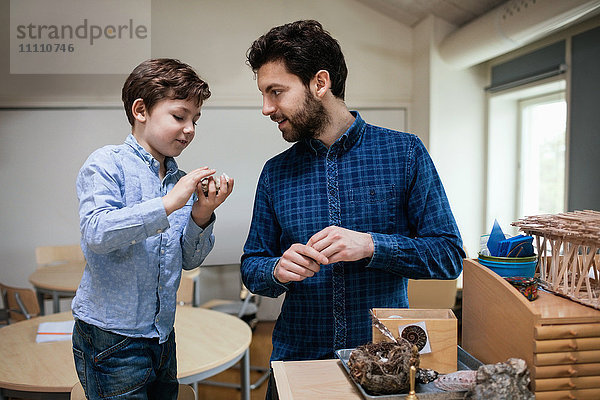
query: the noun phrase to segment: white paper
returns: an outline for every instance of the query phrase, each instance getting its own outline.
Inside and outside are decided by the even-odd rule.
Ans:
[[[419,337],[424,333],[425,337],[423,338],[425,341],[424,345],[422,342],[417,346],[419,349],[419,354],[424,354],[432,352],[430,344],[429,337],[427,330],[425,321],[418,321],[420,322],[412,323],[407,325],[399,326],[398,329],[400,337],[403,337],[411,332],[411,334],[415,334]]]
[[[74,319],[69,321],[49,322],[44,322],[39,324],[36,340],[37,343],[47,342],[54,341],[62,341],[71,340],[74,323]]]

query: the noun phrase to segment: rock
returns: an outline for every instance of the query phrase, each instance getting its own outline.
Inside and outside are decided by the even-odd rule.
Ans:
[[[529,372],[525,361],[521,359],[511,358],[503,363],[490,364],[479,367],[476,374],[476,384],[469,394],[469,398],[480,400],[511,400],[518,399],[529,400],[535,398],[534,394],[527,388],[530,382]]]

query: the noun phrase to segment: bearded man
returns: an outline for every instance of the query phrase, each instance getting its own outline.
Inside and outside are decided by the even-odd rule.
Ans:
[[[426,149],[417,136],[367,124],[356,111],[349,111],[344,102],[347,68],[339,43],[316,21],[306,20],[275,27],[254,42],[247,53],[248,63],[254,71],[263,100],[262,113],[276,123],[285,140],[295,145],[266,162],[258,182],[252,220],[241,263],[242,279],[247,288],[254,293],[271,297],[286,296],[274,330],[271,360],[300,360],[333,358],[335,349],[356,347],[371,341],[370,308],[408,308],[407,279],[455,279],[462,270],[462,241],[441,181]]]

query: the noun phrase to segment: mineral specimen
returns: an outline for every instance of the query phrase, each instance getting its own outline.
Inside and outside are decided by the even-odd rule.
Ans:
[[[201,182],[202,190],[205,196],[208,196],[209,184],[209,178],[205,178],[201,180]],[[221,181],[220,177],[214,178],[213,176],[214,184],[215,182],[216,193],[218,193],[220,188],[220,181]],[[226,181],[229,182],[229,178],[224,172],[221,176],[225,177]]]
[[[411,366],[419,367],[419,354],[416,347],[404,339],[398,338],[398,343],[385,342],[377,343],[371,343],[358,347],[352,351],[348,363],[350,374],[367,392],[375,394],[386,394],[401,393],[409,388],[409,375]]]
[[[480,400],[509,400],[516,399],[529,400],[535,398],[534,394],[527,388],[530,381],[529,372],[525,361],[517,358],[511,358],[503,363],[490,364],[479,367],[476,374],[476,383],[470,394],[470,398]]]

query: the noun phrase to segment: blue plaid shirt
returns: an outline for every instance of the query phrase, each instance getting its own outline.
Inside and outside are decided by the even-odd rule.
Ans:
[[[214,245],[213,228],[215,215],[206,230],[201,228],[191,219],[191,207],[196,198],[194,194],[185,206],[167,216],[161,199],[185,174],[171,157],[165,158],[166,174],[162,182],[159,177],[159,163],[130,134],[123,145],[103,147],[91,154],[82,167],[77,177],[81,238],[81,246],[87,262],[81,282],[72,303],[74,317],[105,330],[132,337],[159,338],[160,343],[166,341],[173,327],[176,307],[176,293],[179,286],[182,268],[191,269],[200,265]]]
[[[358,113],[353,112],[356,118],[353,124],[329,149],[318,140],[302,141],[268,161],[263,168],[257,187],[252,222],[242,258],[241,273],[246,287],[254,293],[275,298],[285,292],[285,299],[273,333],[273,351],[270,360],[295,360],[333,358],[335,349],[355,347],[371,341],[370,307],[408,307],[407,278],[424,279],[454,279],[461,273],[463,253],[461,238],[441,182],[431,159],[422,143],[416,136],[366,124]],[[300,282],[280,283],[274,278],[273,270],[281,255],[294,243],[306,243],[312,235],[331,224],[371,234],[374,242],[373,258],[352,262],[341,262],[323,266],[318,274]]]

